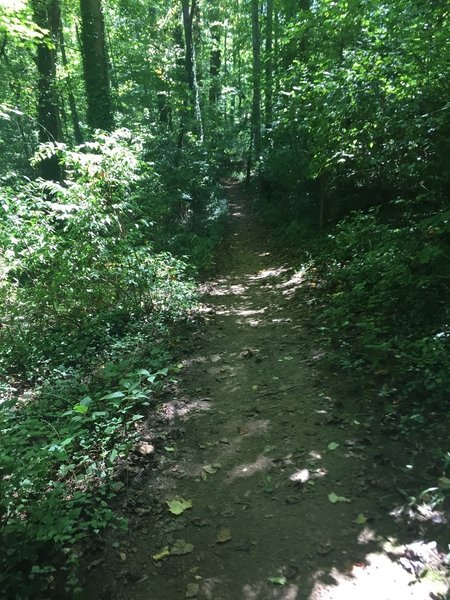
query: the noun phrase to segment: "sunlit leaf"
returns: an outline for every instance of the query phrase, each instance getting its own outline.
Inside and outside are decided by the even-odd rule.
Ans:
[[[175,515],[179,515],[188,509],[192,508],[192,501],[183,499],[181,498],[177,498],[179,499],[167,500],[166,503],[168,506],[171,513]]]

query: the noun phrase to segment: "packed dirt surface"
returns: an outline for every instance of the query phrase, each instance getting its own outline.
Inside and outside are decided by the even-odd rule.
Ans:
[[[160,408],[157,419],[149,423],[148,468],[139,470],[121,494],[120,510],[131,520],[128,532],[113,532],[87,560],[85,598],[119,600],[180,600],[186,598],[218,600],[418,600],[446,598],[447,586],[441,570],[445,516],[435,511],[405,509],[408,486],[414,488],[416,476],[414,455],[394,436],[379,426],[379,418],[360,385],[351,384],[339,373],[324,372],[318,364],[324,352],[318,333],[305,325],[306,301],[301,265],[286,265],[272,249],[264,230],[253,220],[249,202],[232,182],[227,187],[232,220],[219,257],[218,278],[204,286],[204,327],[189,340],[182,378],[173,394]]]

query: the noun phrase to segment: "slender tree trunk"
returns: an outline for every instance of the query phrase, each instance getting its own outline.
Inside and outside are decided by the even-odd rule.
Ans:
[[[37,47],[36,63],[38,72],[38,115],[39,139],[41,143],[61,141],[62,139],[56,89],[56,57],[57,29],[55,15],[59,13],[59,0],[32,0],[31,4],[34,20],[39,27],[50,31],[53,47],[49,47],[48,40],[41,40]],[[56,156],[41,161],[39,168],[41,176],[48,180],[61,180],[61,170]]]
[[[253,59],[252,80],[253,90],[252,113],[252,130],[253,148],[255,161],[258,161],[261,153],[261,76],[260,41],[259,6],[258,0],[252,0],[252,41]]]
[[[67,75],[67,94],[71,116],[71,118],[75,142],[79,145],[83,143],[83,136],[81,131],[78,112],[73,90],[73,82],[68,70],[68,62],[66,52],[64,34],[62,23],[61,21],[59,29],[59,34],[60,48],[62,63]]]
[[[265,47],[265,125],[266,131],[270,130],[272,122],[272,104],[273,82],[273,7],[273,0],[267,0],[266,34]]]
[[[188,85],[190,92],[191,101],[200,141],[203,141],[203,129],[199,90],[197,78],[197,70],[195,48],[193,37],[193,22],[196,9],[196,0],[192,0],[191,4],[188,0],[181,0],[182,4],[182,9],[185,44],[185,67]]]
[[[80,0],[80,7],[82,23],[81,35],[83,52],[83,66],[87,105],[87,122],[91,129],[101,129],[109,131],[114,127],[109,75],[109,63],[105,40],[105,28],[101,0]]]
[[[220,96],[220,80],[219,80],[221,65],[221,50],[220,45],[221,39],[220,30],[220,26],[216,24],[212,32],[212,47],[210,53],[210,82],[209,99],[211,104],[217,104]]]

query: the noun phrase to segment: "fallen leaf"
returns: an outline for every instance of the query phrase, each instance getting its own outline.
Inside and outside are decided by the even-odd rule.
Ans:
[[[248,427],[243,426],[239,426],[241,427],[238,427],[238,431],[240,436],[244,436],[248,434],[249,432],[249,431]]]
[[[199,590],[199,584],[197,583],[190,583],[188,584],[187,584],[185,597],[188,598],[195,598],[198,596]]]
[[[256,391],[257,390],[259,389],[258,385],[252,385],[252,390]]]
[[[333,492],[328,495],[328,497],[329,501],[334,504],[340,502],[346,503],[350,503],[352,501],[351,500],[345,497],[336,495],[334,492]]]
[[[330,442],[328,445],[328,450],[332,451],[336,450],[339,446],[339,443],[334,442]]]
[[[122,561],[126,561],[127,557],[126,553],[122,552],[119,553],[120,558]]]
[[[167,504],[171,513],[175,515],[180,515],[186,510],[192,508],[192,501],[183,499],[181,498],[175,499],[166,501],[166,505]]]
[[[212,475],[216,473],[218,469],[214,466],[212,465],[206,465],[202,467],[205,472]]]
[[[274,584],[283,586],[287,584],[287,579],[284,577],[269,577],[268,580],[269,582]]]
[[[170,555],[170,552],[168,546],[166,546],[158,552],[152,556],[153,560],[158,561],[163,559]]]
[[[167,452],[175,452],[175,448],[171,447],[164,447],[164,450]]]
[[[356,518],[354,522],[357,524],[363,525],[367,522],[367,518],[364,514],[360,513]]]
[[[174,544],[170,551],[171,556],[172,555],[183,555],[192,553],[194,546],[191,544],[186,542],[186,540],[182,539],[177,539]]]
[[[147,456],[153,454],[155,450],[154,446],[151,444],[146,442],[142,442],[137,448],[137,452],[141,455],[143,456]]]
[[[232,538],[230,529],[226,527],[220,529],[219,530],[216,537],[216,543],[225,543],[231,540]]]

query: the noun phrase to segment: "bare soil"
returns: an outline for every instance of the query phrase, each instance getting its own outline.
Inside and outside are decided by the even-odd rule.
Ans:
[[[449,531],[444,515],[423,506],[419,511],[404,506],[409,490],[417,488],[420,477],[420,456],[395,434],[380,425],[380,417],[362,381],[352,382],[341,373],[324,372],[319,363],[324,353],[318,332],[305,324],[308,301],[301,264],[288,264],[274,251],[266,231],[253,219],[249,201],[234,182],[226,187],[231,209],[230,227],[219,256],[218,276],[204,286],[204,327],[190,337],[179,388],[160,406],[157,417],[148,423],[152,438],[147,469],[139,469],[120,496],[120,509],[131,521],[128,532],[111,532],[86,559],[84,598],[118,600],[179,600],[190,597],[202,600],[376,600],[420,600],[445,598],[448,588],[442,564]],[[193,505],[177,516],[171,513],[167,502],[176,499]]]

